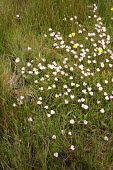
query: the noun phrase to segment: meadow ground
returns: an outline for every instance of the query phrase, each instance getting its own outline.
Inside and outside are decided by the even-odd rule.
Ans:
[[[0,157],[1,159],[0,166],[2,170],[92,170],[113,170],[113,0],[60,0],[32,0],[0,0],[0,118]]]

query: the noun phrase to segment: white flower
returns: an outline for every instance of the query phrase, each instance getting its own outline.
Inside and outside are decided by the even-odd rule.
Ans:
[[[104,84],[108,84],[108,80],[103,81],[106,83]]]
[[[87,125],[88,123],[88,121],[84,120],[84,124]]]
[[[86,110],[88,109],[88,105],[83,104],[80,106]]]
[[[90,95],[93,96],[93,92],[89,92]]]
[[[83,81],[83,86],[86,86],[88,84],[84,82]]]
[[[97,104],[100,104],[100,101],[97,101]]]
[[[67,91],[68,93],[71,92],[71,89],[68,88]]]
[[[56,135],[53,135],[52,138],[53,139],[55,140],[56,139]]]
[[[104,63],[102,61],[100,64],[102,68],[104,67]]]
[[[56,151],[54,154],[55,157],[58,157],[58,153]]]
[[[26,73],[24,72],[26,71],[21,71],[22,74]]]
[[[68,132],[68,135],[72,136],[72,132]]]
[[[39,97],[39,100],[42,100],[42,97]]]
[[[83,98],[81,98],[81,102],[84,102],[86,100]]]
[[[17,106],[16,103],[12,103],[14,104],[11,106],[16,107]]]
[[[64,103],[65,101],[65,104],[67,104],[69,103],[69,101],[65,99]]]
[[[27,66],[30,67],[31,65],[31,63],[29,62],[27,62]]]
[[[52,31],[52,28],[49,28],[49,31]]]
[[[76,83],[76,87],[79,87],[81,85],[77,84]]]
[[[61,133],[64,134],[65,132],[65,130],[61,130]]]
[[[70,122],[70,124],[74,124],[75,123],[74,119],[71,119]]]
[[[109,100],[109,97],[107,96],[106,95],[105,100]]]
[[[40,105],[42,104],[42,101],[38,100],[40,101],[37,101],[37,104]]]
[[[95,70],[98,72],[101,70],[98,68]]]
[[[26,48],[28,49],[29,52],[31,49],[31,47]]]
[[[100,111],[102,113],[106,112],[105,111],[104,108],[101,108]]]
[[[50,114],[55,114],[55,111],[54,110],[50,110]]]
[[[97,88],[101,91],[104,89],[101,87]]]
[[[108,137],[106,135],[104,138],[105,141],[108,141]]]
[[[24,96],[20,96],[21,101],[23,98],[24,100]]]
[[[76,150],[75,149],[74,145],[71,145],[70,149],[72,150]]]
[[[49,34],[51,35],[49,36],[54,37],[55,36],[55,32],[53,32]]]
[[[70,21],[73,21],[73,18],[71,16]]]
[[[76,97],[74,95],[70,95],[70,98],[73,99]]]
[[[75,86],[75,83],[73,82],[71,82],[71,86]]]
[[[32,122],[33,120],[30,116],[28,119],[29,122]]]
[[[101,87],[101,84],[99,83],[97,83],[97,87]]]
[[[44,35],[45,39],[47,36],[45,33]]]
[[[70,71],[73,71],[75,69],[72,67],[70,67]]]
[[[87,92],[85,88],[84,90],[83,88],[82,93],[86,94]]]
[[[33,82],[37,84],[38,82],[38,80],[36,80]]]
[[[20,62],[20,58],[16,58],[15,62],[18,63]]]
[[[45,109],[48,109],[48,106],[44,106]]]
[[[90,87],[87,88],[89,92],[93,89]]]
[[[48,86],[48,90],[52,89],[52,87],[50,86]]]
[[[63,45],[64,43],[64,41],[61,41],[60,44]]]
[[[18,13],[16,16],[18,19],[20,17]]]
[[[63,85],[64,90],[65,89],[69,87],[65,84],[66,85]]]
[[[51,118],[51,114],[47,114],[48,119],[50,116]]]
[[[28,74],[33,74],[33,71],[28,71]]]

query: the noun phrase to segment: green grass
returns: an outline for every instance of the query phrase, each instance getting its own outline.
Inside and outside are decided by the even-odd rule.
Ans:
[[[1,115],[0,126],[0,155],[1,161],[0,165],[2,170],[88,170],[112,170],[113,168],[113,82],[113,33],[112,29],[113,27],[113,11],[111,11],[113,4],[112,0],[107,1],[103,0],[77,0],[73,1],[53,0],[23,0],[7,0],[1,0],[0,3],[0,88],[0,111]],[[93,5],[93,2],[97,4],[98,8],[96,13],[97,17],[102,17],[103,26],[106,27],[106,34],[111,36],[110,42],[103,51],[101,55],[98,55],[98,48],[102,46],[102,42],[98,41],[103,39],[106,44],[106,36],[101,37],[102,32],[97,33],[95,29],[95,25],[100,23],[94,18],[93,9],[87,6]],[[58,31],[63,39],[65,44],[75,51],[79,58],[74,58],[75,54],[66,51],[67,47],[61,48],[61,41],[50,35],[54,32],[58,37]],[[79,17],[77,20],[86,30],[81,34],[77,33],[82,28],[73,21],[69,19],[75,16]],[[87,33],[95,32],[96,36],[92,37],[94,42],[86,40]],[[84,47],[78,47],[77,49],[73,49],[73,46],[70,42],[72,40],[76,43],[83,44]],[[81,51],[88,49],[82,62],[79,60],[81,56]],[[86,72],[94,73],[94,76],[84,76]],[[75,31],[75,37],[70,38],[67,36]],[[104,90],[98,90],[97,84],[100,83]],[[96,60],[96,64],[92,63],[88,65],[88,60],[92,61]],[[82,104],[88,105],[88,109],[83,109]],[[97,51],[95,51],[94,43],[97,43]],[[80,67],[81,63],[84,67],[83,73]],[[106,92],[110,100],[105,99]],[[74,124],[70,124],[70,120],[74,120]],[[74,150],[70,149],[71,145],[74,145]],[[54,153],[58,153],[58,157],[54,157]],[[99,111],[104,108],[104,114]],[[54,110],[56,114],[49,114]],[[93,19],[88,19],[89,14]],[[15,62],[18,57],[20,62]],[[49,27],[54,30],[49,31]],[[27,50],[29,46],[32,50]],[[104,83],[106,79],[109,83]],[[81,98],[86,100],[81,102]],[[96,71],[99,67],[100,72]],[[51,138],[55,135],[56,139]],[[97,56],[94,57],[94,51]],[[74,71],[69,69],[73,67]],[[104,63],[104,67],[100,66]],[[92,96],[90,92],[94,92]],[[57,43],[56,47],[53,44]],[[86,94],[83,93],[86,89]],[[38,104],[36,102],[43,102]],[[48,108],[44,109],[46,105]],[[66,22],[64,19],[66,16]],[[79,87],[75,86],[79,84]],[[65,102],[69,102],[67,105]]]

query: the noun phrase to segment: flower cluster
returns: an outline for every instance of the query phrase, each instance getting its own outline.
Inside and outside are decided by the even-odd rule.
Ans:
[[[94,21],[94,25],[93,29],[88,31],[87,27],[83,25],[77,21],[77,16],[71,17],[69,20],[69,22],[74,22],[76,29],[68,35],[69,42],[65,41],[63,37],[60,32],[55,32],[49,27],[49,35],[53,40],[53,48],[67,54],[68,55],[62,55],[60,59],[56,57],[54,59],[46,57],[41,59],[37,64],[33,60],[27,61],[25,66],[21,68],[21,75],[26,79],[31,76],[34,84],[38,91],[38,95],[36,103],[39,107],[43,108],[48,118],[51,119],[54,115],[58,114],[57,107],[52,107],[50,103],[61,103],[65,107],[74,105],[84,114],[92,108],[94,104],[98,106],[94,110],[100,114],[106,113],[106,108],[103,104],[103,102],[109,103],[113,102],[113,91],[110,91],[111,87],[110,88],[109,84],[113,84],[113,76],[112,72],[113,68],[113,51],[110,49],[111,39],[110,35],[107,34],[107,30],[102,21],[102,18],[96,15],[97,6],[94,3],[93,8],[93,16],[89,16],[87,17],[89,24],[92,24],[92,18]],[[74,126],[76,121],[72,115],[68,122],[70,126]],[[13,106],[15,108],[18,104],[22,104],[24,98],[21,96]],[[89,120],[83,120],[82,121],[85,126],[89,124]],[[52,138],[54,142],[57,140],[57,136],[53,134]],[[75,150],[75,146],[70,144],[70,148],[73,152]],[[72,136],[74,132],[68,131],[68,136]],[[29,116],[28,121],[31,122],[34,120]],[[53,156],[58,157],[58,152],[55,152]],[[16,63],[20,62],[19,57],[15,61]],[[104,140],[108,141],[108,137],[105,135]],[[68,22],[67,18],[64,18],[64,21]],[[65,130],[62,130],[62,136],[65,132]],[[32,50],[30,46],[27,51]],[[48,37],[45,33],[44,37],[46,38]]]

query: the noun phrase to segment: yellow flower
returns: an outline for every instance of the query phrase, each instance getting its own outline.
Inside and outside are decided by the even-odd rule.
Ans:
[[[78,46],[79,45],[75,44],[74,43],[73,48],[77,48]]]
[[[111,11],[113,11],[113,7],[112,6]]]
[[[72,35],[73,38],[75,35],[74,31],[71,35]]]
[[[103,49],[102,48],[98,48],[98,52],[101,53],[103,52]]]

